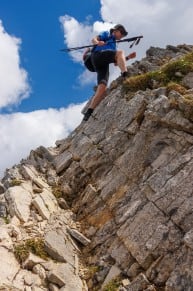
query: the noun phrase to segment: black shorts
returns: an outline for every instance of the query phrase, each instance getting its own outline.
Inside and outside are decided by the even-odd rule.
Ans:
[[[112,50],[106,50],[102,51],[94,52],[92,54],[92,62],[94,66],[97,73],[97,83],[99,84],[103,83],[103,84],[107,85],[109,77],[109,64],[111,63],[115,63],[115,61],[116,51]]]

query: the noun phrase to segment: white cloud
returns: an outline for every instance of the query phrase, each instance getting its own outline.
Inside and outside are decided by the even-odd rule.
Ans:
[[[127,29],[130,37],[143,34],[144,38],[139,45],[131,50],[129,48],[129,44],[120,44],[119,47],[124,49],[127,54],[134,50],[137,52],[137,59],[141,59],[145,54],[146,50],[151,46],[157,46],[164,47],[168,44],[173,44],[192,43],[193,11],[193,2],[186,0],[181,1],[171,0],[134,0],[101,0],[101,15],[102,21],[97,21],[93,23],[89,23],[89,19],[85,17],[85,22],[81,23],[71,16],[61,16],[60,19],[64,32],[65,46],[70,47],[83,46],[91,43],[91,38],[102,30],[108,29],[118,23],[122,23]],[[29,154],[30,150],[35,148],[40,145],[47,146],[52,146],[57,139],[65,138],[80,122],[82,117],[80,112],[84,104],[72,106],[58,110],[52,109],[35,111],[30,113],[18,113],[6,115],[0,115],[0,127],[1,139],[0,148],[1,154],[0,175],[2,175],[4,169],[13,165]],[[8,34],[4,29],[0,21],[0,60],[1,64],[0,69],[0,108],[12,105],[19,103],[28,96],[30,90],[28,82],[27,72],[21,67],[20,60],[19,51],[21,44],[21,40]],[[95,83],[96,74],[86,71],[78,77],[83,86],[90,82]],[[78,51],[71,54],[73,61],[82,63],[82,51]],[[110,81],[117,77],[120,73],[118,69],[112,65],[110,69],[111,74]]]
[[[66,137],[80,122],[82,118],[81,111],[85,103],[77,105],[71,105],[67,108],[42,110],[33,111],[28,113],[0,114],[0,131],[1,137],[0,150],[1,154],[0,173],[0,177],[2,176],[5,169],[11,167],[16,163],[19,163],[21,159],[29,155],[31,149],[33,149],[41,145],[46,146],[53,146],[56,140]],[[5,107],[7,108],[19,103],[30,94],[30,87],[28,83],[28,76],[26,71],[20,66],[20,57],[19,52],[21,44],[21,40],[20,39],[10,35],[6,32],[1,21],[0,22],[0,94],[0,109]]]
[[[20,65],[19,51],[21,43],[21,40],[13,36],[10,36],[4,29],[2,22],[0,20],[0,80],[0,109],[9,106],[20,103],[22,99],[26,98],[29,94],[30,89],[27,78],[27,73]]]
[[[67,15],[59,17],[59,21],[61,22],[64,32],[64,41],[68,48],[71,47],[77,47],[82,46],[86,44],[90,44],[90,38],[92,34],[92,27],[88,25],[90,24],[84,23],[80,23],[74,18]],[[82,61],[82,54],[80,51],[76,51],[76,52],[71,54],[74,60],[79,62]]]
[[[192,43],[192,31],[193,21],[192,17],[193,9],[193,3],[187,0],[183,1],[167,0],[158,0],[160,1],[152,0],[134,0],[136,1],[128,0],[101,0],[101,15],[103,20],[108,22],[113,21],[117,23],[121,23],[126,26],[130,36],[142,34],[144,38],[141,43],[136,49],[139,58],[143,57],[147,49],[151,46],[157,46],[164,47],[169,44],[175,45],[185,43]]]
[[[102,21],[97,21],[92,24],[88,24],[80,23],[72,17],[68,16],[61,17],[60,19],[63,25],[66,43],[67,46],[77,46],[86,44],[90,44],[91,38],[100,31],[107,29],[118,23],[123,24],[127,29],[129,33],[128,37],[143,35],[144,37],[138,46],[133,48],[132,50],[137,52],[137,59],[140,59],[145,56],[146,50],[151,46],[155,46],[164,47],[169,44],[174,45],[185,43],[192,44],[193,10],[193,2],[186,0],[183,1],[169,0],[134,0],[101,0],[101,15]],[[73,58],[77,61],[81,61],[82,53],[79,51],[74,53]],[[132,51],[129,49],[129,44],[122,44],[118,47],[124,48],[127,54]],[[119,75],[118,71],[116,70],[111,77],[110,81]],[[80,82],[85,83],[84,74],[79,77]],[[93,82],[93,78],[88,77],[87,82]]]
[[[113,0],[112,1],[106,0],[101,0],[101,15],[104,21],[110,22],[112,21],[118,23],[126,24],[133,23],[133,24],[138,26],[142,23],[146,24],[147,23],[152,23],[153,21],[157,21],[158,18],[166,11],[167,11],[168,5],[166,1],[153,1],[137,0],[133,1],[129,0],[121,0],[117,1]]]
[[[19,163],[22,158],[26,158],[29,154],[31,150],[41,145],[46,147],[50,146],[54,146],[56,140],[65,138],[81,121],[82,117],[81,114],[81,110],[85,104],[85,103],[77,105],[71,105],[67,108],[61,108],[60,110],[52,109],[44,110],[40,110],[28,113],[19,113],[3,115],[0,115],[0,126],[1,140],[0,147],[1,157],[0,172],[0,176],[2,176],[5,169],[10,167],[17,163]]]

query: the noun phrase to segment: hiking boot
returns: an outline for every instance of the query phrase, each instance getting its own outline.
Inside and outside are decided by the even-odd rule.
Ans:
[[[125,78],[129,77],[129,72],[127,71],[123,72],[122,71],[121,75],[123,79],[127,79]]]
[[[87,121],[90,117],[94,110],[92,108],[88,108],[88,109],[84,115],[83,121]]]

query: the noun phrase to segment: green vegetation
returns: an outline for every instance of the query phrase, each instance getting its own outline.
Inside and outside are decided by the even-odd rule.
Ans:
[[[175,82],[169,82],[166,87],[167,89],[167,93],[169,93],[169,92],[174,90],[175,91],[181,94],[182,95],[184,95],[186,93],[187,89],[183,86]]]
[[[18,186],[22,184],[22,181],[15,178],[15,179],[12,180],[10,184],[11,187],[16,186]]]
[[[152,89],[153,82],[162,83],[164,83],[164,76],[162,72],[163,71],[155,71],[151,72],[148,72],[142,75],[134,76],[127,79],[124,84],[124,89],[125,89],[129,91],[135,92],[139,90],[141,90],[143,91],[147,89],[148,88]]]
[[[123,85],[123,89],[124,88],[126,92],[135,92],[139,90],[143,90],[161,87],[164,86],[169,86],[170,90],[171,88],[171,82],[176,84],[181,85],[180,83],[183,77],[190,72],[193,72],[193,52],[191,52],[182,57],[168,63],[162,66],[159,70],[145,73],[146,74],[131,77],[126,80]],[[184,88],[182,85],[180,89],[180,87],[177,88],[183,91],[187,88]]]
[[[100,267],[95,265],[89,265],[91,266],[87,267],[87,270],[86,270],[84,275],[86,280],[87,280],[94,277],[95,274],[100,271]]]
[[[119,276],[113,279],[107,284],[105,286],[103,289],[103,291],[117,291],[121,284],[121,279]]]
[[[183,77],[185,75],[188,73],[193,71],[193,53],[190,53],[174,61],[172,61],[165,65],[162,70],[168,80],[172,81],[176,81],[176,82],[180,81]]]
[[[52,187],[52,192],[54,196],[58,199],[62,197],[62,192],[60,186],[56,186],[58,185]]]
[[[3,221],[4,219],[5,224],[9,224],[10,223],[10,219],[7,217],[3,217]]]
[[[183,99],[184,103],[189,104],[187,105],[193,106],[193,94],[188,94],[190,95],[186,94],[183,96]]]
[[[24,242],[15,246],[14,251],[14,253],[17,259],[20,263],[24,262],[27,258],[30,252],[40,257],[45,260],[49,259],[48,258],[48,256],[44,248],[44,243],[43,239],[39,238],[31,238],[33,239],[28,239]]]

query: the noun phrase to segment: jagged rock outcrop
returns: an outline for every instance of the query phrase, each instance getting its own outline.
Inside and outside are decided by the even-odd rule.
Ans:
[[[1,217],[0,248],[1,259],[0,290],[92,290],[157,290],[176,291],[193,290],[193,195],[193,70],[188,60],[192,55],[193,46],[181,45],[176,47],[169,46],[165,49],[151,48],[147,51],[147,57],[129,67],[130,78],[124,82],[119,78],[111,84],[108,95],[97,108],[87,123],[82,122],[65,140],[57,141],[54,148],[39,147],[31,152],[28,158],[5,173],[0,185],[0,213]],[[29,238],[34,244],[26,258],[22,261],[21,241],[29,245]],[[36,247],[35,243],[37,239],[41,239],[48,257],[44,257],[39,253],[32,254]],[[168,75],[173,82],[171,84]]]
[[[0,253],[1,257],[0,272],[0,290],[81,290],[87,290],[86,284],[84,285],[84,280],[81,280],[79,274],[79,258],[80,250],[77,241],[83,245],[82,241],[89,241],[85,236],[78,231],[78,225],[74,219],[74,215],[65,202],[60,199],[60,203],[57,201],[55,193],[58,190],[49,185],[42,174],[38,173],[37,169],[31,164],[24,163],[9,170],[3,180],[4,190],[0,198],[1,213],[0,228]],[[40,153],[41,147],[36,153]],[[48,150],[44,149],[44,155]],[[74,242],[74,234],[77,234]],[[60,206],[65,204],[65,208]]]

